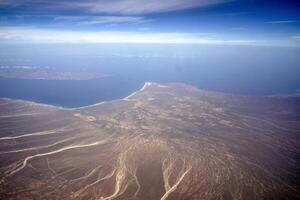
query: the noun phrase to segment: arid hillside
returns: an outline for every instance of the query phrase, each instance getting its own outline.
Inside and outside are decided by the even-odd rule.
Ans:
[[[175,83],[166,84],[146,83],[142,89],[126,98],[75,109],[68,109],[18,100],[0,99],[0,199],[70,199],[129,200],[133,199],[148,200],[250,199],[300,199],[300,102],[298,98],[266,97],[248,97],[200,90],[188,85]]]

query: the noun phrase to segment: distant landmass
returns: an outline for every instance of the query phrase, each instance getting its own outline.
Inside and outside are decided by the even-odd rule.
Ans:
[[[0,199],[111,199],[127,200],[131,199],[152,200],[158,199],[163,200],[247,199],[300,199],[300,145],[299,141],[300,125],[300,107],[299,98],[253,97],[206,91],[185,84],[175,83],[164,84],[154,83],[146,83],[142,89],[125,98],[73,109],[58,107],[19,100],[0,99]]]
[[[29,79],[50,80],[86,80],[97,79],[107,77],[111,75],[97,73],[83,72],[65,72],[53,71],[42,69],[12,69],[14,70],[1,69],[0,72],[0,77],[8,78]]]

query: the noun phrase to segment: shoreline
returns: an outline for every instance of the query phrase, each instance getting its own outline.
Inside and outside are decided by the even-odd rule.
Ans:
[[[152,85],[154,83],[149,82],[145,82],[142,88],[132,93],[126,97],[120,99],[116,99],[108,101],[104,101],[89,105],[85,106],[70,108],[65,107],[61,106],[58,106],[50,104],[44,103],[40,103],[28,100],[18,99],[14,99],[6,97],[4,97],[0,98],[1,99],[15,101],[19,102],[23,102],[27,103],[41,106],[45,107],[54,108],[62,110],[75,110],[92,107],[101,105],[105,103],[108,103],[121,100],[127,101],[131,100],[128,98],[130,98],[140,92],[141,92],[147,88],[147,87]]]

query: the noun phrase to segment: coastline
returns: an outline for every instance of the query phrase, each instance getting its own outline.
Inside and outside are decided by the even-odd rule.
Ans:
[[[13,101],[20,102],[22,102],[35,105],[52,108],[63,110],[75,110],[92,107],[101,105],[105,103],[108,103],[121,100],[129,101],[131,97],[144,90],[148,87],[152,85],[154,83],[149,82],[145,82],[142,88],[132,93],[126,97],[119,99],[112,100],[108,101],[104,101],[89,105],[85,106],[71,108],[67,108],[67,107],[53,105],[45,103],[40,103],[32,101],[20,99],[14,99],[6,97],[4,97],[0,98],[1,99]]]

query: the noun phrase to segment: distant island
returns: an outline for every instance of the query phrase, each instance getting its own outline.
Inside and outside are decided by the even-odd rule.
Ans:
[[[61,72],[43,69],[18,69],[10,70],[4,69],[6,70],[0,70],[0,77],[9,78],[27,79],[48,80],[86,80],[97,79],[107,77],[111,75],[106,74],[97,73],[83,72]]]

